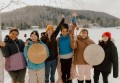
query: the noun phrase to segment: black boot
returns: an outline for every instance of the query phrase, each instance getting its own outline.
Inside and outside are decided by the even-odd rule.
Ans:
[[[98,81],[94,81],[94,83],[100,83]]]
[[[83,83],[84,81],[83,80],[79,81],[81,80],[78,80],[78,83]]]
[[[72,83],[72,80],[68,80],[67,83]]]
[[[63,80],[63,83],[67,83],[66,80]]]
[[[86,83],[91,83],[91,80],[86,80],[85,79]]]

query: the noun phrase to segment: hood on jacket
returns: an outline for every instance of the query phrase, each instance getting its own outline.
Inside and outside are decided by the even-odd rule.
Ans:
[[[79,35],[76,37],[80,40],[84,40],[89,39],[88,35],[86,38],[83,38]]]

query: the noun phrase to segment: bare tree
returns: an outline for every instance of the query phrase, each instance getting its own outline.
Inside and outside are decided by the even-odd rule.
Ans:
[[[0,42],[2,39],[1,26],[1,11],[2,11],[7,8],[13,3],[19,4],[18,3],[22,0],[10,0],[8,4],[7,5],[3,3],[0,3]],[[0,83],[4,83],[4,62],[3,55],[1,51],[1,48],[0,51]]]
[[[10,0],[8,4],[2,3],[0,3],[1,7],[0,5],[0,12],[5,9],[9,7],[12,3],[19,4],[20,3],[24,3],[20,1],[22,0]]]

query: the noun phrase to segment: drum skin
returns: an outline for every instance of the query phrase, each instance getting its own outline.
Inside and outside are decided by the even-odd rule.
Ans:
[[[84,51],[84,58],[85,60],[88,64],[96,66],[94,65],[98,65],[102,63],[105,57],[105,53],[102,47],[96,44],[92,44],[88,46],[87,46]]]
[[[28,50],[28,51],[27,55],[28,53],[28,58],[31,62],[35,64],[39,64],[45,61],[47,58],[48,53],[46,48],[44,48],[46,47],[41,44],[34,44],[30,46]]]

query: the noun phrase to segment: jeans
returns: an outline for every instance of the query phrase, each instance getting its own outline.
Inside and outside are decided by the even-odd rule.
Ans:
[[[55,83],[55,73],[58,61],[58,59],[55,59],[51,61],[46,61],[45,64],[45,83],[49,83],[49,79],[50,77],[51,83]]]
[[[100,71],[98,70],[94,70],[94,83],[99,83],[98,79],[99,81],[99,77],[100,73],[102,74],[103,82],[104,83],[108,83],[108,80],[109,72]]]

